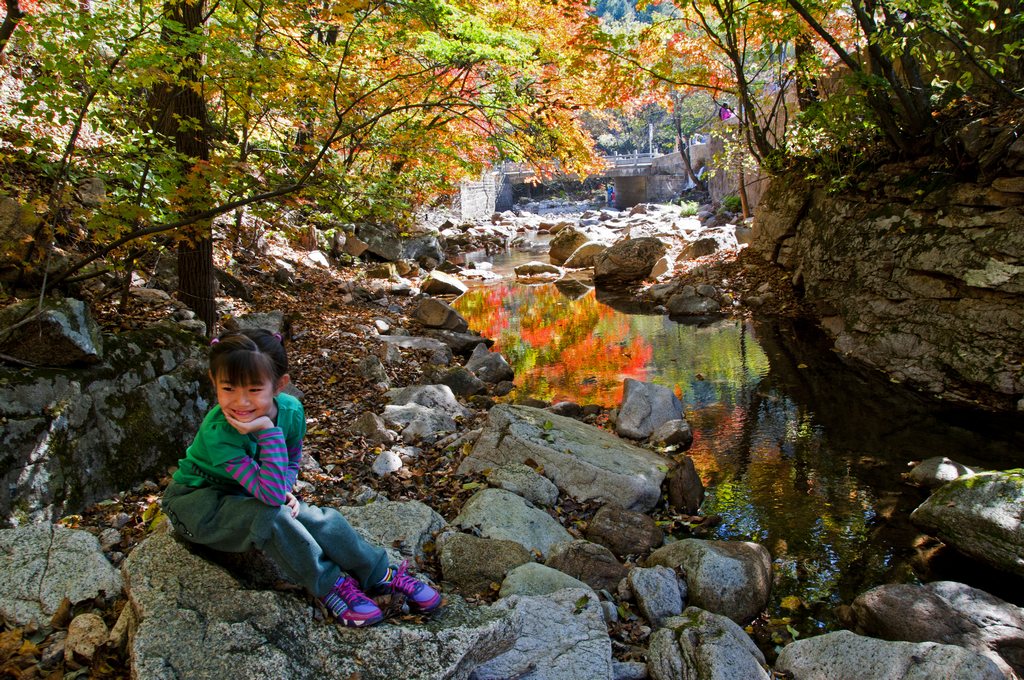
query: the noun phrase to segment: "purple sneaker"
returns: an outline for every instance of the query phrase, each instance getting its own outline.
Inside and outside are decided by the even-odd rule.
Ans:
[[[359,589],[356,580],[347,576],[342,576],[328,594],[320,598],[323,603],[341,625],[352,627],[363,627],[373,625],[383,620],[383,614],[379,607]]]
[[[408,562],[404,561],[399,567],[389,567],[388,575],[380,585],[385,588],[389,587],[393,593],[399,593],[405,596],[411,610],[426,613],[432,612],[442,604],[442,596],[437,590],[407,573]]]

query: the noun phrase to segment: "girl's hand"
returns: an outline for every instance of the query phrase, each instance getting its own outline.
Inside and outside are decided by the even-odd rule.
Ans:
[[[237,420],[226,413],[224,414],[226,421],[241,434],[245,435],[274,427],[273,421],[267,416],[261,416],[250,421],[244,422]]]
[[[299,501],[291,492],[287,492],[285,498],[285,504],[290,510],[290,514],[292,518],[295,518],[299,512]]]

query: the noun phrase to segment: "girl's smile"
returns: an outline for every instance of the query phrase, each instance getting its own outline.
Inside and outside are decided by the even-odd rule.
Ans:
[[[277,408],[274,398],[278,391],[270,379],[257,384],[243,385],[234,385],[224,380],[215,380],[217,401],[226,417],[243,423],[250,422],[265,415],[273,422],[277,415]]]

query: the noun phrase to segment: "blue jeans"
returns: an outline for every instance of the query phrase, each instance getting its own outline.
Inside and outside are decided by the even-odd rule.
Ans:
[[[355,578],[365,591],[385,576],[388,563],[386,551],[365,541],[337,510],[300,503],[299,515],[293,519],[287,506],[269,506],[251,496],[226,492],[210,487],[189,487],[172,482],[164,494],[162,506],[177,531],[187,540],[226,552],[243,552],[253,547],[264,551],[290,581],[302,585],[318,598],[326,595],[343,572]]]

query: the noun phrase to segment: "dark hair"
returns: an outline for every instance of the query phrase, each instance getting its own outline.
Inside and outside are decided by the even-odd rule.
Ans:
[[[251,385],[261,383],[268,379],[275,384],[288,372],[287,356],[280,335],[261,328],[226,331],[213,340],[209,358],[209,370],[214,380],[222,379],[233,385]]]

